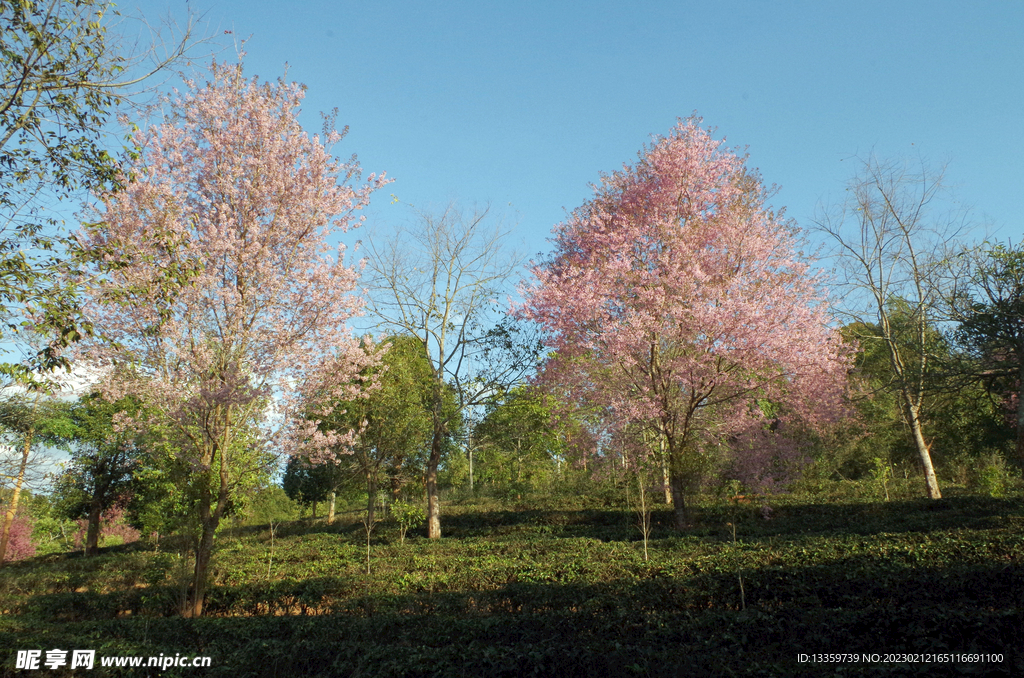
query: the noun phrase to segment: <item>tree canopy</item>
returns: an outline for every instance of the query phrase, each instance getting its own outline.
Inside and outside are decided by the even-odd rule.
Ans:
[[[241,65],[212,64],[208,82],[186,80],[187,90],[171,102],[167,118],[133,134],[140,152],[124,160],[125,188],[99,194],[98,221],[79,234],[83,250],[93,256],[90,310],[109,341],[90,345],[92,358],[119,365],[115,378],[107,382],[104,395],[115,400],[129,393],[139,395],[195,473],[189,486],[200,495],[195,510],[202,527],[189,613],[201,615],[207,570],[218,523],[230,506],[245,457],[237,455],[274,439],[294,446],[324,443],[314,422],[295,416],[301,390],[340,395],[359,388],[352,382],[368,358],[344,325],[362,306],[353,293],[358,272],[344,261],[344,250],[328,243],[330,237],[360,223],[355,214],[387,180],[374,174],[360,187],[358,163],[335,160],[329,148],[343,137],[330,129],[323,137],[307,135],[296,119],[305,88],[289,82],[263,83],[245,78]],[[272,431],[273,418],[265,416],[273,397],[289,416]]]
[[[643,422],[655,428],[667,443],[677,521],[684,523],[683,493],[686,462],[702,443],[731,438],[738,454],[747,461],[765,464],[764,450],[772,448],[765,403],[774,403],[772,418],[786,422],[798,419],[818,424],[839,414],[850,352],[829,324],[819,285],[799,256],[795,228],[766,206],[770,194],[754,171],[693,119],[684,121],[641,153],[638,162],[603,178],[593,197],[556,228],[555,253],[532,270],[536,281],[529,289],[523,315],[544,324],[557,352],[552,372],[599,397],[621,422]]]
[[[63,222],[52,204],[90,190],[110,190],[123,184],[111,146],[112,134],[108,124],[118,110],[139,94],[139,85],[156,73],[183,60],[195,44],[191,14],[185,26],[157,39],[151,50],[135,51],[124,46],[117,31],[110,31],[111,20],[118,15],[114,3],[103,0],[0,0],[0,167],[0,334],[5,336],[27,322],[49,338],[31,366],[3,365],[1,371],[16,377],[27,377],[29,367],[45,369],[69,365],[61,350],[91,330],[91,323],[79,314],[76,291],[61,274],[69,263],[56,227]]]

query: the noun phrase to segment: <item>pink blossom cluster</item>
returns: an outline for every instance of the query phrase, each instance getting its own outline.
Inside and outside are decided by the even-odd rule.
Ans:
[[[32,517],[19,510],[16,514],[10,528],[7,547],[4,558],[6,562],[13,562],[33,557],[36,552],[36,546],[32,539],[32,534],[35,522]]]
[[[305,89],[294,82],[261,83],[243,77],[241,65],[213,64],[209,82],[186,81],[187,90],[170,102],[170,116],[132,134],[140,152],[124,164],[124,190],[98,196],[97,223],[79,233],[80,244],[98,262],[90,279],[90,315],[107,341],[89,345],[90,356],[119,366],[105,387],[110,400],[130,393],[140,395],[182,429],[220,435],[218,428],[245,417],[267,423],[276,412],[281,443],[293,447],[310,443],[305,421],[296,429],[280,423],[298,410],[308,391],[342,395],[358,390],[356,375],[372,359],[345,327],[348,319],[362,312],[362,299],[354,293],[359,271],[344,261],[345,246],[328,244],[338,234],[359,225],[356,212],[367,205],[372,192],[389,182],[383,175],[371,175],[361,187],[359,164],[336,160],[329,148],[344,136],[331,130],[323,138],[307,135],[296,119]],[[314,446],[339,442],[313,440]]]
[[[852,350],[830,326],[820,282],[800,253],[797,228],[766,204],[771,194],[745,160],[700,126],[699,119],[689,119],[642,151],[638,163],[603,177],[592,198],[555,229],[554,255],[533,267],[534,282],[525,287],[522,315],[543,324],[554,352],[542,379],[555,382],[591,407],[608,408],[620,422],[650,423],[681,446],[728,445],[751,466],[766,466],[774,457],[765,450],[779,441],[767,432],[798,421],[801,426],[819,427],[841,415]],[[765,471],[746,470],[751,479]]]

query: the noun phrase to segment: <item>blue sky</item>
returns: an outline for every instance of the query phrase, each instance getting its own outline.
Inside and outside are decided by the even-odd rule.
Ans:
[[[696,112],[732,146],[748,147],[751,164],[782,189],[772,203],[806,226],[819,202],[839,196],[859,154],[913,155],[949,165],[948,177],[959,197],[999,239],[1020,242],[1024,228],[1024,2],[684,2],[291,2],[206,0],[191,3],[221,41],[247,37],[246,71],[262,78],[277,78],[289,64],[288,76],[309,86],[302,119],[310,131],[320,130],[318,112],[339,108],[338,123],[351,129],[338,154],[357,153],[366,172],[386,171],[396,181],[373,203],[367,218],[381,223],[409,219],[409,208],[391,204],[388,192],[417,207],[439,206],[454,198],[466,205],[490,203],[517,224],[517,234],[529,253],[547,253],[551,227],[590,196],[590,182],[632,160],[653,134],[666,134],[678,118]],[[169,11],[183,17],[185,4],[156,0],[139,6],[150,18]],[[233,46],[220,55],[233,58]]]
[[[489,203],[516,226],[516,236],[527,253],[546,255],[551,228],[591,195],[590,182],[632,160],[653,134],[667,134],[677,119],[696,112],[733,146],[745,147],[766,181],[781,186],[773,204],[806,227],[820,201],[838,198],[860,155],[918,155],[936,163],[949,162],[948,177],[961,201],[973,207],[980,231],[1018,243],[1024,236],[1024,4],[1014,0],[965,3],[942,0],[869,2],[486,2],[323,2],[248,0],[192,0],[192,9],[204,14],[205,32],[224,43],[223,60],[235,57],[231,40],[247,38],[246,72],[266,79],[279,78],[288,62],[288,77],[309,86],[302,119],[311,133],[320,130],[319,112],[339,108],[338,123],[352,130],[337,150],[342,157],[357,153],[366,173],[385,171],[396,181],[376,197],[367,215],[370,223],[387,224],[411,219],[409,204],[426,209],[456,199],[467,207]],[[119,7],[128,14],[138,9],[152,21],[167,13],[183,19],[186,5],[180,0],[125,1]]]

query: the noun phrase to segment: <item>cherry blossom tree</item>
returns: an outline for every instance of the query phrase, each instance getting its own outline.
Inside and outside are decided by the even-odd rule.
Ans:
[[[651,425],[664,440],[677,523],[682,528],[688,521],[684,501],[688,472],[699,460],[702,447],[729,442],[738,458],[757,459],[797,420],[817,426],[839,414],[851,351],[828,325],[819,279],[810,275],[799,253],[796,227],[766,205],[772,191],[765,188],[757,172],[700,126],[700,119],[688,119],[640,153],[639,161],[601,179],[593,197],[555,228],[555,253],[532,269],[536,280],[524,289],[523,316],[543,323],[555,352],[546,373],[557,375],[622,421]]]
[[[328,238],[360,223],[353,213],[367,204],[372,191],[386,183],[384,176],[373,175],[360,187],[358,163],[336,161],[329,148],[343,137],[326,118],[324,136],[307,136],[296,119],[305,88],[289,82],[262,83],[244,78],[241,65],[212,64],[208,82],[187,81],[187,90],[172,100],[164,120],[133,133],[141,152],[125,162],[126,188],[99,196],[98,222],[82,230],[79,243],[91,258],[101,254],[103,261],[92,273],[90,313],[108,342],[90,347],[93,354],[118,365],[117,376],[105,385],[108,400],[135,393],[157,414],[147,425],[159,428],[189,470],[188,483],[198,519],[195,571],[185,615],[201,615],[215,534],[254,447],[275,439],[284,444],[328,444],[336,440],[309,440],[316,423],[289,416],[305,390],[351,397],[368,356],[346,330],[345,321],[360,311],[362,300],[352,295],[359,271],[343,262],[344,246],[330,247]]]

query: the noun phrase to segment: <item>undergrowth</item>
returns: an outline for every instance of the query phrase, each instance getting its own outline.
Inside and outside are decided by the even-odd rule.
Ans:
[[[0,569],[0,645],[11,649],[0,670],[14,676],[15,649],[89,648],[102,655],[207,655],[213,659],[210,669],[168,669],[159,675],[541,676],[696,675],[937,675],[960,671],[982,675],[1011,675],[1024,669],[1024,576],[1024,503],[1020,499],[961,496],[940,500],[845,500],[822,503],[776,498],[767,513],[760,505],[706,502],[695,507],[693,528],[677,533],[667,509],[655,510],[649,560],[645,563],[634,511],[623,508],[587,509],[454,505],[444,514],[445,539],[432,541],[412,530],[402,544],[396,528],[375,533],[370,576],[365,573],[365,533],[354,519],[332,525],[298,521],[275,528],[272,561],[270,527],[228,530],[220,539],[204,619],[187,620],[176,617],[189,565],[167,540],[156,550],[141,543],[108,548],[92,559],[78,553],[46,555]],[[797,661],[801,653],[909,653],[1002,653],[1002,664],[814,664]],[[96,668],[94,675],[143,675],[136,670]]]

